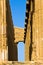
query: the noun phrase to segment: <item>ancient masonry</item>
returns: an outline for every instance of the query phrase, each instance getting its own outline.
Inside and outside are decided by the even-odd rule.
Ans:
[[[26,5],[26,11],[25,24],[25,28],[23,29],[24,28],[20,28],[14,27],[12,20],[11,12],[9,2],[9,0],[0,0],[0,65],[43,65],[43,0],[27,0]],[[18,62],[18,55],[17,46],[18,42],[21,42],[19,41],[24,42],[25,46],[25,61],[23,62]]]

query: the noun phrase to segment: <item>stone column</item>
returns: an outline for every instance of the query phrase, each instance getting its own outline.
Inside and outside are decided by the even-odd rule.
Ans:
[[[33,52],[35,53],[36,59],[37,60],[43,60],[43,0],[35,0],[35,11],[33,17],[33,42],[36,47],[37,48],[32,48],[35,49],[36,52],[34,52],[34,49]],[[35,60],[34,55],[32,57],[33,60]]]
[[[6,56],[7,58],[7,54],[5,53],[8,52],[7,48],[8,50],[7,44],[6,31],[6,0],[0,0],[0,51],[1,59],[0,57],[1,61],[4,60],[2,61],[7,60]],[[6,55],[5,57],[4,55],[5,55]]]

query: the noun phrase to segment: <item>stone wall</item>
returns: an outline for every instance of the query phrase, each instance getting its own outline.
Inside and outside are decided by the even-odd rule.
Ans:
[[[16,62],[18,61],[14,62],[16,61],[11,62],[13,61],[8,62],[10,61],[6,61],[4,62],[0,62],[0,65],[43,65],[43,62],[41,61],[35,61],[34,63],[34,61],[22,62]]]
[[[15,40],[14,39],[15,44],[17,42],[24,42],[24,28],[14,27],[14,32],[15,36],[14,34]]]

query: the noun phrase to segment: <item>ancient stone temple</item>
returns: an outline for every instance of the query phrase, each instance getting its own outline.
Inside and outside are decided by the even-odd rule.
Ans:
[[[10,0],[0,0],[0,65],[43,65],[43,0],[27,0],[26,3],[26,9],[25,24],[25,28],[24,29],[22,28],[14,27],[12,19],[10,6],[9,1]],[[18,42],[24,42],[25,46],[25,61],[23,62],[18,62],[18,55],[17,46]]]

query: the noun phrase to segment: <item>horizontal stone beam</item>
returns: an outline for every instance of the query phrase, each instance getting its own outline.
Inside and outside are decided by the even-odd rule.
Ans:
[[[14,27],[14,34],[15,40],[13,41],[18,42],[19,42],[22,41],[20,42],[24,41],[24,28],[22,28]]]

